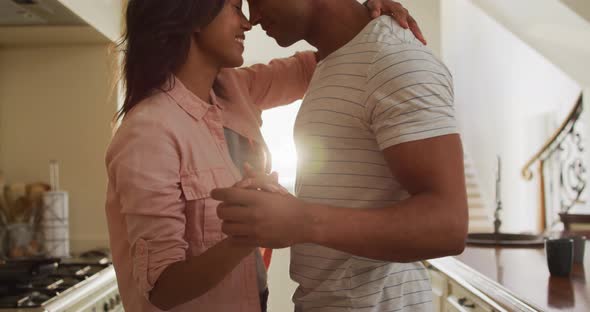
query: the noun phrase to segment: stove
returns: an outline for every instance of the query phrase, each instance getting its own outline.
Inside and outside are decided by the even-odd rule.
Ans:
[[[122,305],[117,286],[114,268],[107,257],[91,258],[56,259],[52,261],[44,260],[43,269],[31,264],[36,262],[19,263],[9,262],[0,265],[0,272],[4,273],[7,271],[19,273],[6,275],[11,278],[0,278],[0,312],[32,312],[36,311],[63,312],[81,311],[86,312],[123,311]]]

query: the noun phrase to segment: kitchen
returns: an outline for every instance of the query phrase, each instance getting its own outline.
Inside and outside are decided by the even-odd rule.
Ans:
[[[65,189],[68,195],[69,233],[68,248],[72,255],[81,256],[84,252],[88,258],[67,264],[81,272],[80,277],[92,276],[84,286],[62,294],[59,300],[43,305],[46,311],[91,311],[94,306],[96,311],[121,309],[114,282],[114,273],[104,261],[108,239],[104,214],[104,195],[106,191],[106,179],[104,167],[104,152],[111,138],[111,121],[120,103],[116,76],[117,60],[112,47],[122,32],[120,24],[122,1],[77,1],[73,0],[31,1],[33,7],[23,11],[29,1],[0,0],[0,21],[7,21],[0,26],[0,167],[4,181],[8,184],[18,184],[16,193],[26,193],[26,185],[41,182],[41,186],[57,192]],[[282,250],[276,252],[270,276],[270,286],[276,285],[271,298],[271,311],[288,311],[292,286],[288,277],[288,251]],[[441,21],[441,12],[426,7],[439,2],[430,0],[413,3],[404,2],[421,24],[433,49],[440,50],[445,43],[437,29]],[[511,202],[516,196],[504,190],[504,230],[511,232],[536,232],[537,217],[512,208]],[[473,153],[473,167],[478,169],[484,191],[482,196],[493,198],[495,186],[495,154],[503,150],[499,146],[494,153]],[[256,35],[257,44],[247,45],[246,58],[249,63],[268,61],[268,57],[290,55],[293,51],[308,48],[302,44],[291,50],[282,50]],[[559,121],[563,120],[579,96],[579,84],[563,81],[565,113],[559,114]],[[442,273],[443,284],[449,285],[451,280],[459,279],[453,269],[462,267],[454,263],[432,262]],[[508,183],[515,175],[519,179],[523,160],[511,161],[514,157],[504,154]],[[536,151],[553,131],[542,128],[545,132],[535,141],[526,143],[525,160]],[[488,201],[483,230],[492,232],[494,199]],[[586,281],[588,277],[583,272],[570,296],[590,292]],[[272,136],[273,128],[265,128],[269,141],[279,141]],[[583,310],[579,305],[590,300],[577,298],[575,309]],[[50,184],[50,166],[58,177]],[[284,182],[291,183],[292,173],[284,173]],[[536,200],[524,202],[533,206],[531,210],[537,213]],[[262,53],[256,48],[261,44],[270,47]],[[467,287],[468,294],[485,292]],[[483,250],[484,258],[494,254],[491,250]],[[275,167],[291,168],[277,160]],[[504,257],[514,258],[511,254],[517,251],[503,252]],[[494,304],[492,310],[510,310]],[[532,181],[527,187],[535,190],[538,185]],[[570,301],[562,310],[573,309]],[[448,293],[450,288],[445,286],[440,293]],[[274,113],[289,115],[293,110]],[[57,160],[57,166],[49,164],[51,160]],[[37,2],[45,5],[38,8],[34,7]],[[278,143],[280,156],[283,146]],[[482,305],[489,301],[496,302],[488,297]],[[473,302],[463,301],[469,307]],[[544,279],[548,271],[541,272]],[[537,190],[530,197],[539,195]],[[465,296],[456,298],[456,303]]]
[[[68,230],[54,233],[54,237],[62,241],[68,237],[66,244],[51,252],[54,257],[70,253],[79,257],[81,253],[109,247],[104,216],[104,194],[106,190],[106,179],[104,171],[104,151],[110,139],[111,129],[109,122],[117,109],[117,92],[113,67],[117,64],[112,52],[112,42],[120,35],[121,1],[94,1],[82,3],[78,1],[4,1],[0,2],[0,108],[0,165],[3,180],[17,199],[24,194],[35,195],[25,191],[33,185],[50,188],[50,166],[54,176],[52,193],[67,192],[60,214],[54,215]],[[63,311],[68,305],[73,307],[70,311],[78,310],[91,311],[91,306],[97,306],[96,311],[103,311],[104,306],[114,311],[121,304],[116,302],[116,283],[112,269],[96,274],[109,266],[103,260],[105,255],[93,254],[90,260],[72,259],[65,261],[54,274],[61,274],[64,278],[56,278],[48,283],[47,287],[62,279],[62,285],[53,285],[60,293],[75,282],[93,275],[91,284],[63,294],[49,311]],[[48,299],[42,292],[28,299],[19,298],[21,307],[34,306]],[[2,269],[14,273],[37,269],[41,271],[50,269],[53,263],[47,262],[35,267],[31,264],[25,267]],[[0,300],[0,305],[10,305],[9,295]],[[35,253],[35,248],[27,248],[29,256]],[[5,254],[19,253],[14,247]],[[51,159],[57,162],[50,165]],[[74,276],[73,280],[64,277]]]

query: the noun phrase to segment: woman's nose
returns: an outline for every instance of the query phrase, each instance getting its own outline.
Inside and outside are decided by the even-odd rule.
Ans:
[[[245,31],[249,31],[251,30],[253,26],[250,22],[249,20],[244,17],[242,21],[242,27]]]

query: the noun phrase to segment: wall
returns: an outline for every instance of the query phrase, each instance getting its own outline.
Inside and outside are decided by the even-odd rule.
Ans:
[[[4,171],[3,167],[4,159],[4,142],[2,133],[4,132],[2,130],[4,125],[3,115],[4,117],[2,100],[0,100],[0,174],[3,178],[4,176]],[[0,78],[1,76],[3,71],[2,63],[3,65],[6,61],[4,56],[2,52],[2,47],[0,44]],[[0,99],[2,95],[3,94],[1,90],[2,86],[0,84]]]
[[[59,0],[62,4],[75,13],[88,23],[91,26],[97,30],[110,40],[114,42],[118,40],[121,33],[122,10],[125,0],[120,0]]]
[[[441,56],[441,21],[440,0],[401,0],[397,2],[400,2],[408,9],[410,13],[417,21],[426,38],[428,45],[434,52],[437,56]]]
[[[590,53],[590,22],[577,12],[560,1],[516,0],[469,0],[479,7],[522,40],[541,54],[549,61],[556,65],[564,72],[582,85],[590,85],[590,61],[587,57]]]
[[[499,154],[503,160],[503,180],[502,189],[504,209],[502,230],[511,232],[536,231],[537,227],[539,201],[538,180],[526,182],[520,177],[520,171],[525,163],[542,145],[553,129],[547,129],[547,119],[559,122],[559,117],[572,106],[580,91],[578,84],[539,54],[472,4],[470,0],[442,0],[442,43],[443,59],[449,67],[454,76],[457,113],[462,128],[464,144],[471,155],[480,175],[481,182],[491,207],[495,206],[491,197],[494,193],[495,157]]]
[[[94,45],[12,48],[0,49],[0,136],[1,148],[0,169],[4,171],[9,182],[48,181],[48,163],[51,158],[60,162],[62,188],[70,192],[70,225],[71,247],[74,252],[109,245],[104,210],[106,179],[104,164],[104,153],[110,138],[110,121],[116,109],[116,103],[112,96],[112,65],[107,45]]]
[[[561,3],[562,2],[579,15],[585,19],[589,22],[590,22],[590,3],[586,0],[561,0]]]

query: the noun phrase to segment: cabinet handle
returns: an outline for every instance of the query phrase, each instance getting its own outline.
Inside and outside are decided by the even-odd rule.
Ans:
[[[461,305],[463,307],[472,309],[476,308],[476,307],[474,303],[468,303],[468,299],[464,297],[458,300],[459,305]]]

